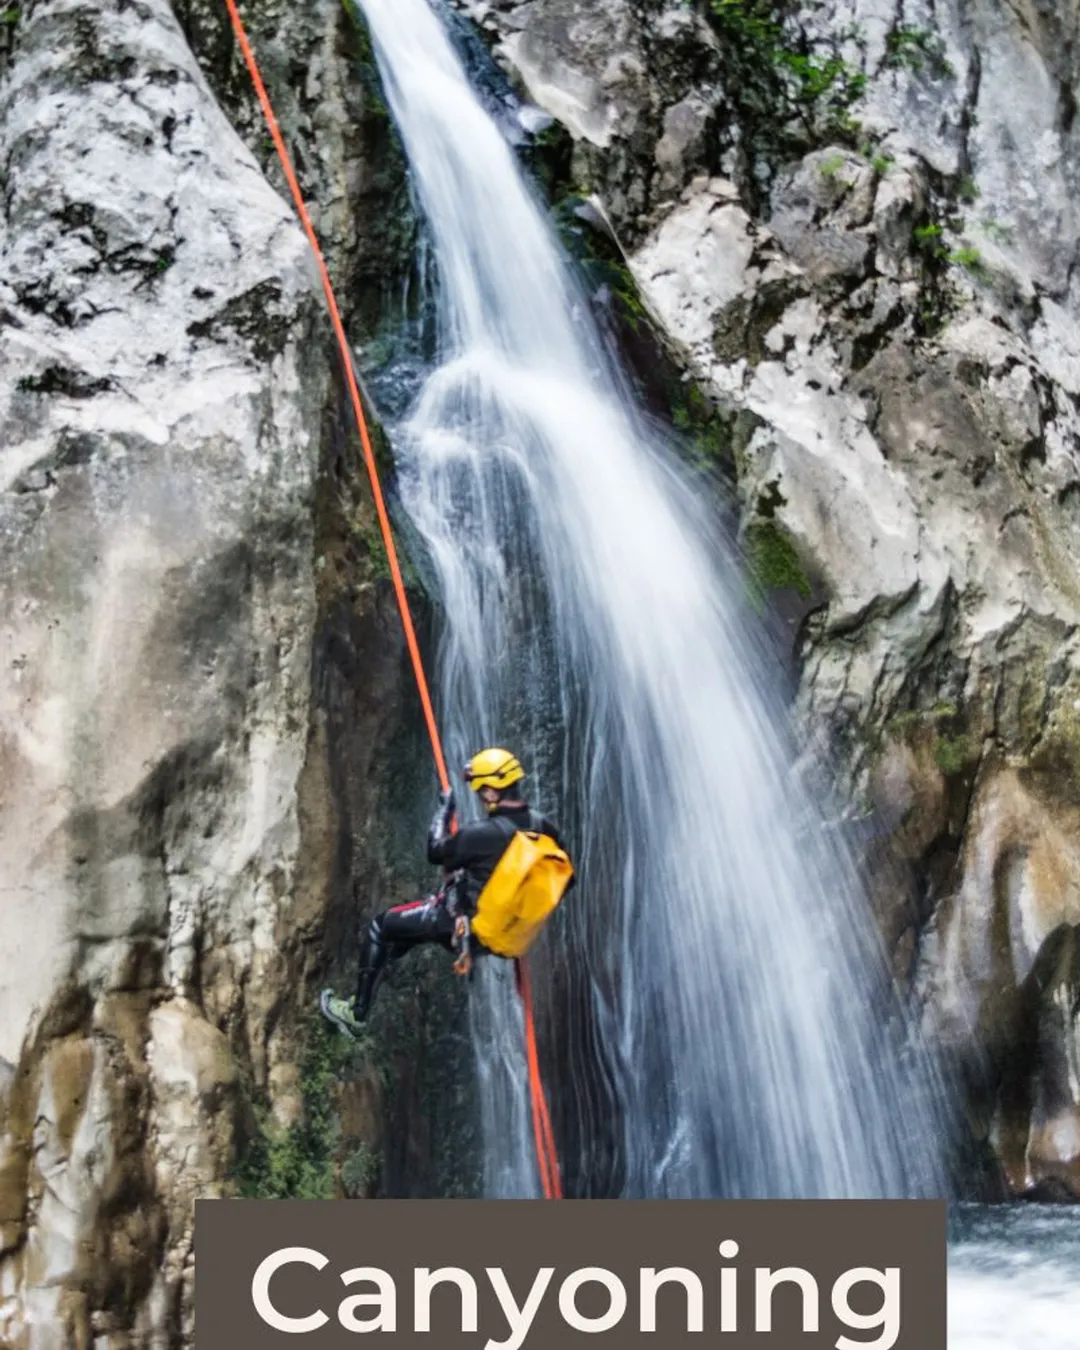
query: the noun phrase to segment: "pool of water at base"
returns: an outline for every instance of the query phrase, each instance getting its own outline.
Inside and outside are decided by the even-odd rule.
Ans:
[[[959,1206],[950,1216],[949,1253],[949,1350],[1080,1350],[1080,1206],[1010,1205],[1006,1206]]]

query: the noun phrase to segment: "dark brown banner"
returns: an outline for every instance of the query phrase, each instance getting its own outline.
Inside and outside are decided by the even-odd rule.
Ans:
[[[245,1350],[288,1345],[293,1350],[356,1349],[359,1336],[378,1331],[378,1344],[397,1350],[585,1350],[681,1349],[718,1341],[727,1350],[946,1350],[946,1220],[944,1203],[855,1201],[496,1201],[406,1200],[335,1202],[215,1200],[197,1202],[195,1232],[196,1350]]]

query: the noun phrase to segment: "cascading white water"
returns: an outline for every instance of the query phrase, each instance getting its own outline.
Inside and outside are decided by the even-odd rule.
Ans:
[[[783,721],[737,567],[717,541],[718,529],[633,403],[507,142],[475,94],[430,0],[361,0],[437,260],[440,360],[394,439],[405,505],[432,556],[444,612],[440,694],[450,757],[458,764],[482,744],[511,742],[532,768],[532,799],[565,827],[582,879],[551,927],[537,968],[547,989],[557,1123],[572,1192],[660,1196],[867,1196],[924,1193],[939,1186],[935,1141],[924,1093],[886,1050],[879,959],[849,861],[827,840],[807,790],[796,781]],[[492,962],[472,995],[486,1120],[488,1194],[532,1194],[535,1188],[516,1009],[505,968]]]

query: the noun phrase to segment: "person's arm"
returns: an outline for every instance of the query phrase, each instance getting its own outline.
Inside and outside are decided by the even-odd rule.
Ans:
[[[490,842],[486,823],[464,825],[452,833],[451,828],[455,807],[452,791],[443,795],[430,827],[427,844],[427,854],[429,862],[451,872],[470,867],[479,858],[483,857]]]
[[[441,796],[438,806],[430,824],[427,841],[427,855],[429,863],[443,866],[451,871],[455,865],[451,860],[456,838],[451,829],[455,808],[453,789],[447,789]]]

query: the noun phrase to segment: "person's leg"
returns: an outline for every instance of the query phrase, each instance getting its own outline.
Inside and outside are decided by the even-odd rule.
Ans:
[[[381,977],[389,960],[399,959],[415,946],[435,941],[448,948],[452,948],[453,920],[439,897],[430,898],[394,907],[378,915],[371,921],[358,968],[356,992],[353,1000],[335,999],[329,991],[324,991],[320,1005],[327,1017],[350,1035],[354,1035],[368,1015]]]
[[[446,907],[443,897],[439,895],[391,908],[373,920],[371,931],[384,947],[390,949],[393,960],[403,955],[414,946],[431,942],[447,943],[453,934],[453,921]]]
[[[453,921],[441,897],[433,896],[423,900],[394,907],[375,917],[369,929],[368,942],[361,961],[354,1011],[358,1021],[366,1018],[380,977],[388,960],[398,960],[418,945],[436,942],[450,949],[452,945]]]

